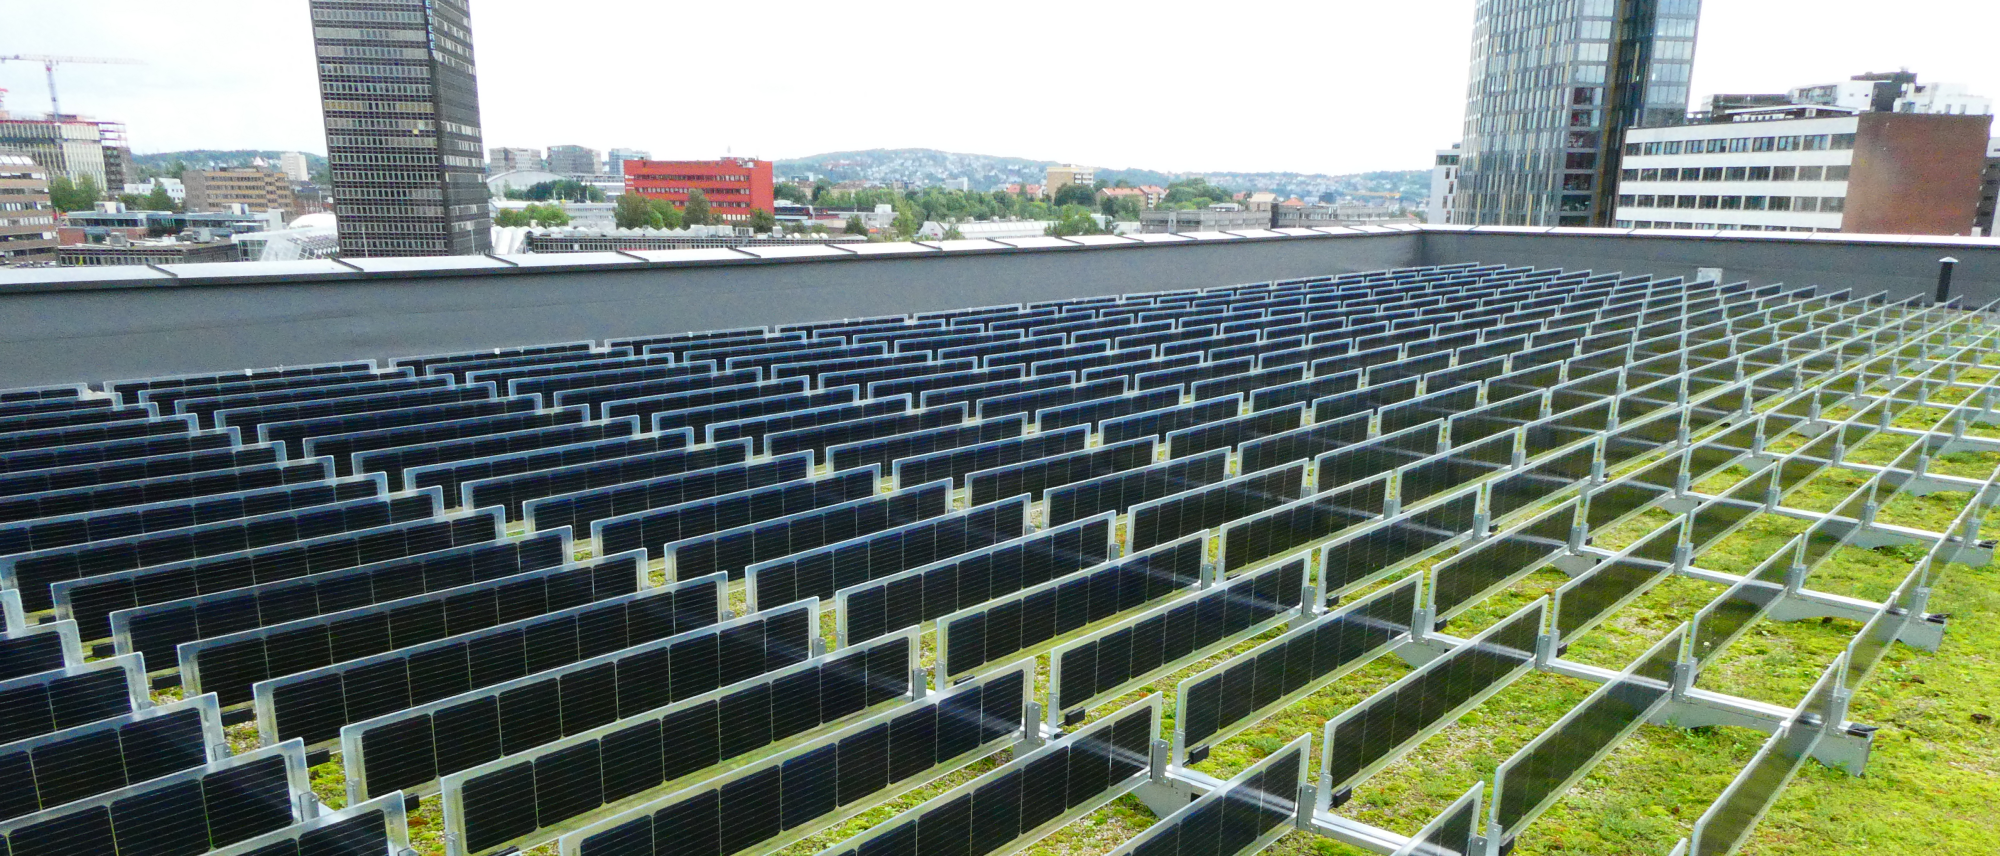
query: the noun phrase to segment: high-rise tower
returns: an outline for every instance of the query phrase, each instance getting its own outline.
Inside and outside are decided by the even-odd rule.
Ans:
[[[1477,225],[1609,226],[1623,129],[1677,120],[1686,114],[1700,0],[1479,0],[1476,11],[1463,147],[1453,223]]]
[[[467,0],[310,0],[341,254],[350,257],[476,254],[490,250],[490,231],[481,129]]]

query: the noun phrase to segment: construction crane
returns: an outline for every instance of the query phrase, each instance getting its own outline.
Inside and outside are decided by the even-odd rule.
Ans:
[[[15,61],[41,62],[44,66],[47,77],[53,116],[58,117],[62,115],[58,96],[54,71],[57,64],[112,64],[133,65],[144,64],[136,60],[64,56],[32,55],[0,55],[0,62]]]

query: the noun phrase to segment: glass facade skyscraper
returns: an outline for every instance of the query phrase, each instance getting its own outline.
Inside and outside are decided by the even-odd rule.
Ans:
[[[311,0],[310,4],[341,256],[355,257],[461,255],[489,252],[491,244],[483,144],[467,0]]]
[[[1469,225],[1608,226],[1612,215],[1621,138],[1624,128],[1681,121],[1687,109],[1700,0],[1482,0],[1477,4],[1460,175],[1452,222]]]

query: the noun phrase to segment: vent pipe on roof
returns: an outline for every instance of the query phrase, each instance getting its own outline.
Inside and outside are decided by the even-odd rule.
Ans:
[[[1945,257],[1940,260],[1940,269],[1935,299],[1935,303],[1943,304],[1949,299],[1953,272],[1958,260],[1952,257]]]

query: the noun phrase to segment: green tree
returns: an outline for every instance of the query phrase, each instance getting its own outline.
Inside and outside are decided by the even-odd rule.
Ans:
[[[518,197],[509,192],[508,198],[518,198],[541,202],[556,200],[576,202],[604,202],[607,198],[601,189],[572,179],[564,179],[552,182],[543,182],[530,186]]]
[[[653,227],[654,211],[650,200],[638,193],[627,193],[620,196],[614,206],[614,223],[617,228],[626,229],[646,228]]]
[[[1045,229],[1045,234],[1059,237],[1063,236],[1101,234],[1106,231],[1092,216],[1089,208],[1079,205],[1063,206],[1059,217]]]
[[[810,204],[810,192],[805,188],[789,182],[781,182],[774,187],[774,195],[776,199],[802,204]]]
[[[749,215],[748,223],[754,234],[767,234],[775,228],[776,222],[774,215],[761,208],[753,208]]]
[[[1188,179],[1168,184],[1167,193],[1163,201],[1168,206],[1179,208],[1199,208],[1218,202],[1232,201],[1233,195],[1229,190],[1210,184],[1205,179]]]
[[[123,193],[118,195],[117,199],[128,210],[148,210],[146,203],[146,197],[140,194],[132,193]]]
[[[677,207],[670,201],[661,199],[650,200],[651,210],[651,228],[677,230],[684,227],[683,216]]]
[[[966,237],[955,223],[948,226],[940,238],[943,240],[962,240]]]
[[[530,204],[523,210],[524,214],[533,225],[541,227],[555,227],[568,225],[571,221],[571,217],[561,203],[551,202],[544,204]]]
[[[850,235],[868,235],[868,229],[860,216],[857,214],[849,217],[845,225],[844,233]]]
[[[1129,197],[1121,197],[1115,200],[1112,216],[1114,220],[1125,221],[1138,221],[1141,216],[1141,205],[1137,199]]]
[[[710,225],[713,221],[713,215],[706,195],[699,189],[691,189],[682,212],[684,224],[691,226],[696,225]]]
[[[1051,200],[1052,204],[1059,207],[1070,205],[1095,205],[1095,190],[1091,186],[1073,183],[1065,185],[1057,190],[1055,195]]]
[[[832,192],[833,184],[829,179],[821,178],[814,181],[810,198],[814,204],[823,204],[822,200],[828,193]]]
[[[496,212],[493,219],[493,224],[497,227],[526,227],[532,224],[525,210],[521,209],[511,209],[503,208]]]
[[[63,212],[91,210],[101,198],[101,189],[94,178],[87,175],[78,180],[73,180],[66,176],[57,175],[50,182],[51,207]]]
[[[171,195],[162,183],[155,181],[152,189],[146,197],[144,206],[147,210],[176,211],[182,210],[181,206],[172,199]]]

